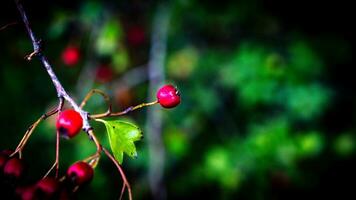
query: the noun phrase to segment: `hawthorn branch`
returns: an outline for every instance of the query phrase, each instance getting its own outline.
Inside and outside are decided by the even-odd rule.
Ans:
[[[61,111],[65,99],[81,116],[83,120],[83,130],[87,133],[89,137],[95,144],[97,148],[97,152],[92,156],[88,158],[92,166],[95,167],[100,157],[101,151],[104,151],[107,156],[115,165],[120,173],[124,183],[124,187],[122,189],[120,197],[121,198],[125,188],[126,187],[128,191],[129,200],[132,200],[132,196],[130,184],[128,183],[127,179],[123,170],[115,158],[111,155],[109,151],[102,147],[95,135],[92,128],[89,123],[90,118],[89,113],[82,109],[88,99],[95,93],[102,95],[109,105],[109,113],[111,113],[111,105],[109,102],[109,98],[105,94],[98,90],[94,90],[88,94],[83,103],[79,106],[68,94],[58,79],[55,73],[46,56],[42,52],[40,40],[39,41],[36,37],[30,26],[27,16],[23,7],[19,0],[15,0],[17,8],[20,13],[28,34],[31,40],[33,47],[33,52],[26,59],[31,60],[34,56],[38,57],[41,62],[45,68],[56,90],[60,102],[58,106],[55,110],[41,116],[27,131],[16,150],[21,155],[21,150],[35,128],[41,121],[45,119],[49,116]],[[54,167],[56,167],[56,177],[58,176],[58,172],[59,152],[59,135],[57,131],[56,156],[56,160],[54,164],[45,176],[46,176],[51,172]],[[142,104],[135,107],[131,107],[124,112],[126,113],[139,108],[145,106],[157,103],[158,102],[152,102],[154,103]],[[117,112],[115,116],[119,114]]]
[[[32,43],[34,52],[27,56],[28,60],[31,60],[33,56],[37,56],[45,68],[52,81],[57,93],[58,98],[63,98],[82,116],[83,120],[83,129],[86,133],[87,132],[91,129],[91,127],[88,120],[88,113],[81,109],[72,98],[68,95],[66,91],[58,79],[54,71],[47,58],[43,53],[41,47],[41,43],[39,39],[37,39],[34,33],[31,28],[25,11],[22,5],[19,0],[15,0],[15,1],[17,8],[21,15],[21,17]]]

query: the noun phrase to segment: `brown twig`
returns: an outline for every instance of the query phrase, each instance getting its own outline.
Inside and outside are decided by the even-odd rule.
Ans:
[[[68,102],[69,102],[72,107],[82,116],[83,120],[83,130],[87,132],[87,131],[91,129],[91,127],[88,120],[88,113],[80,108],[72,98],[68,94],[61,84],[53,70],[53,69],[47,58],[43,53],[41,48],[41,44],[40,40],[35,37],[34,33],[31,28],[25,11],[22,5],[19,0],[15,0],[16,5],[20,13],[26,29],[29,36],[31,40],[33,47],[33,51],[30,55],[30,58],[34,57],[32,56],[37,56],[45,68],[47,72],[55,87],[57,94],[58,98],[63,98]]]
[[[88,94],[85,97],[80,105],[80,108],[83,108],[86,104],[89,99],[95,94],[97,94],[101,95],[104,99],[108,107],[108,110],[104,113],[106,114],[110,114],[112,111],[112,105],[110,101],[110,97],[102,91],[98,89],[94,89],[90,90]]]
[[[126,185],[124,182],[121,190],[121,193],[119,199],[120,200],[122,200],[124,193]]]
[[[18,24],[17,22],[13,22],[9,23],[0,27],[0,31],[1,31],[9,27],[10,26],[12,26]]]
[[[147,103],[143,103],[135,106],[131,106],[124,110],[125,111],[115,112],[108,112],[108,111],[104,113],[100,114],[90,115],[88,116],[92,119],[98,119],[108,117],[121,116],[126,114],[132,111],[139,109],[143,107],[150,106],[154,105],[158,103],[157,99],[156,101],[151,102]]]
[[[100,154],[103,149],[99,141],[95,135],[92,129],[88,131],[88,134],[91,139],[92,139],[96,146],[97,150],[93,155],[89,157],[84,160],[85,162],[89,162],[90,165],[94,168],[96,167],[98,163],[100,158]]]
[[[109,98],[107,95],[99,90],[93,90],[89,92],[80,106],[72,99],[65,90],[54,72],[52,67],[46,57],[43,53],[41,47],[40,41],[35,36],[30,26],[27,16],[23,7],[19,0],[15,0],[16,5],[20,13],[26,29],[29,36],[31,40],[33,47],[33,51],[27,59],[31,60],[31,58],[37,56],[45,68],[56,90],[57,95],[60,100],[59,106],[55,109],[43,115],[33,124],[30,127],[26,132],[15,151],[12,155],[18,153],[21,158],[21,152],[24,146],[38,124],[49,116],[53,115],[61,110],[65,99],[82,117],[83,121],[83,130],[87,133],[89,137],[95,144],[97,148],[96,153],[88,158],[90,164],[94,167],[96,166],[99,160],[101,151],[104,151],[105,153],[115,165],[120,173],[124,183],[121,193],[120,197],[121,199],[124,192],[126,187],[127,187],[129,198],[129,200],[132,200],[132,194],[130,185],[127,180],[127,179],[123,170],[116,159],[111,155],[109,151],[102,147],[95,135],[92,128],[89,123],[89,120],[99,118],[113,116],[119,116],[140,108],[158,103],[157,101],[149,103],[145,103],[132,107],[130,107],[124,111],[120,112],[112,113]],[[109,106],[108,111],[102,114],[100,114],[89,116],[89,113],[82,109],[86,103],[89,99],[94,93],[102,95]],[[51,169],[47,172],[45,176],[46,176],[56,167],[56,177],[58,176],[59,150],[59,134],[57,131],[56,140],[56,160]]]
[[[81,104],[80,103],[80,108],[83,108],[86,104],[89,99],[95,94],[97,94],[101,95],[104,99],[108,106],[108,110],[111,111],[111,108],[110,97],[105,93],[101,90],[97,89],[93,89],[88,92],[88,93],[85,97]]]
[[[60,139],[60,135],[59,131],[56,131],[56,138],[55,161],[51,167],[44,176],[43,178],[47,177],[54,168],[56,169],[55,178],[59,177],[58,176],[59,170],[59,153]],[[57,108],[57,112],[60,112],[62,110],[64,103],[64,99],[59,97],[60,101]]]
[[[117,161],[106,148],[102,147],[104,148],[102,148],[104,152],[115,165],[119,171],[123,181],[127,188],[129,197],[129,200],[132,200],[131,186],[130,186],[129,182],[128,182],[125,174],[119,163]],[[124,190],[122,190],[120,196],[120,200],[121,198]]]
[[[34,130],[39,124],[42,121],[50,116],[51,116],[58,112],[58,108],[56,108],[44,114],[35,122],[28,128],[23,137],[19,143],[15,150],[11,155],[12,156],[18,153],[20,158],[22,157],[22,151],[25,145],[32,134]]]

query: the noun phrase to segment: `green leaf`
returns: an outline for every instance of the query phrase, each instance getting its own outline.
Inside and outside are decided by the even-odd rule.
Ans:
[[[137,157],[136,147],[135,146],[134,142],[140,140],[142,137],[142,131],[135,125],[131,123],[123,121],[116,120],[114,121],[107,121],[99,119],[95,121],[99,121],[105,124],[108,134],[110,145],[115,158],[121,165],[123,161],[123,154],[124,152],[128,155],[133,158]]]

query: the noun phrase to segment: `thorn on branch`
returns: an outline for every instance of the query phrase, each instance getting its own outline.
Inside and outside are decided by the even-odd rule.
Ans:
[[[28,55],[25,56],[25,58],[27,61],[31,61],[33,57],[40,56],[43,50],[43,42],[40,38],[37,42],[36,40],[36,47],[34,51]]]
[[[38,55],[38,53],[39,52],[35,51],[31,53],[30,54],[25,56],[24,59],[28,60],[26,61],[31,61],[33,57]]]

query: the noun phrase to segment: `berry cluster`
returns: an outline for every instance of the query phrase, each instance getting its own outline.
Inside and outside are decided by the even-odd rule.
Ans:
[[[14,152],[7,150],[0,152],[0,186],[2,194],[4,194],[5,199],[35,200],[42,199],[58,199],[62,200],[71,199],[78,187],[86,184],[91,181],[94,175],[94,168],[97,164],[100,157],[100,145],[96,140],[95,142],[98,148],[98,152],[84,162],[85,161],[79,161],[70,166],[67,170],[66,174],[62,177],[58,177],[58,168],[54,177],[48,175],[53,168],[41,179],[36,182],[28,182],[25,178],[26,166],[21,156],[21,152],[25,143],[28,139],[28,134],[32,131],[27,131],[24,137]],[[79,134],[83,127],[83,119],[81,114],[77,111],[73,109],[68,109],[59,112],[56,123],[57,133],[65,138],[70,139]],[[116,116],[146,106],[154,105],[159,103],[163,108],[172,108],[176,106],[180,103],[180,96],[178,91],[173,85],[165,85],[159,89],[156,95],[156,101],[149,103],[145,103],[132,107],[124,112],[114,113],[110,113],[107,115]],[[94,141],[96,135],[92,135]],[[36,126],[31,126],[30,130]]]
[[[113,112],[109,96],[100,90],[94,89],[90,91],[79,105],[73,99],[66,91],[55,74],[47,58],[42,51],[41,44],[31,29],[26,13],[20,1],[15,1],[16,5],[31,39],[34,51],[25,58],[29,61],[34,57],[38,57],[41,62],[45,67],[47,72],[55,86],[59,102],[57,106],[43,115],[28,128],[18,145],[14,151],[3,151],[0,155],[0,187],[2,195],[0,198],[29,200],[42,199],[58,199],[62,200],[69,199],[80,186],[90,182],[94,175],[94,169],[97,165],[103,152],[113,162],[120,173],[123,181],[120,198],[120,200],[127,188],[129,199],[132,199],[131,188],[121,167],[123,152],[131,156],[136,155],[136,149],[134,144],[142,135],[138,127],[130,123],[125,123],[121,121],[106,121],[102,118],[121,116],[143,107],[159,104],[165,108],[172,108],[176,106],[180,103],[180,97],[179,93],[175,87],[171,85],[166,85],[159,89],[156,95],[157,99],[152,102],[131,106],[120,112]],[[33,183],[25,181],[24,177],[26,169],[22,157],[22,152],[31,135],[38,125],[49,117],[58,113],[56,124],[56,147],[55,162],[43,178]],[[60,164],[59,159],[60,135],[68,139],[75,137],[82,130],[84,130],[96,147],[96,152],[92,155],[82,161],[77,162],[68,168],[66,175],[60,178],[59,173],[59,168]],[[109,134],[116,136],[121,133],[127,136],[115,137],[109,137],[110,144],[113,154],[104,147],[97,138],[91,125],[91,120],[93,120],[104,123]],[[107,103],[108,109],[105,113],[91,114],[83,109],[87,102],[94,94],[98,94],[102,96]],[[63,52],[61,57],[64,64],[71,67],[77,65],[81,57],[79,48],[74,45],[70,45]],[[109,81],[113,78],[113,73],[110,67],[103,66],[97,69],[96,77],[97,81],[102,83]],[[131,29],[133,37],[127,39],[134,45],[138,45],[143,43],[145,38],[143,29],[137,28]],[[67,101],[73,109],[63,110],[63,106]],[[125,126],[125,130],[115,129],[116,125]],[[49,174],[55,169],[55,174],[53,177]]]
[[[70,166],[67,170],[66,175],[60,178],[48,177],[44,177],[36,182],[27,182],[25,178],[26,165],[24,164],[23,160],[15,156],[11,156],[12,152],[7,150],[0,153],[0,189],[2,196],[2,198],[7,199],[30,200],[37,200],[48,199],[55,200],[53,199],[63,200],[72,199],[79,186],[83,186],[91,181],[94,175],[94,170],[88,163],[80,161]]]

